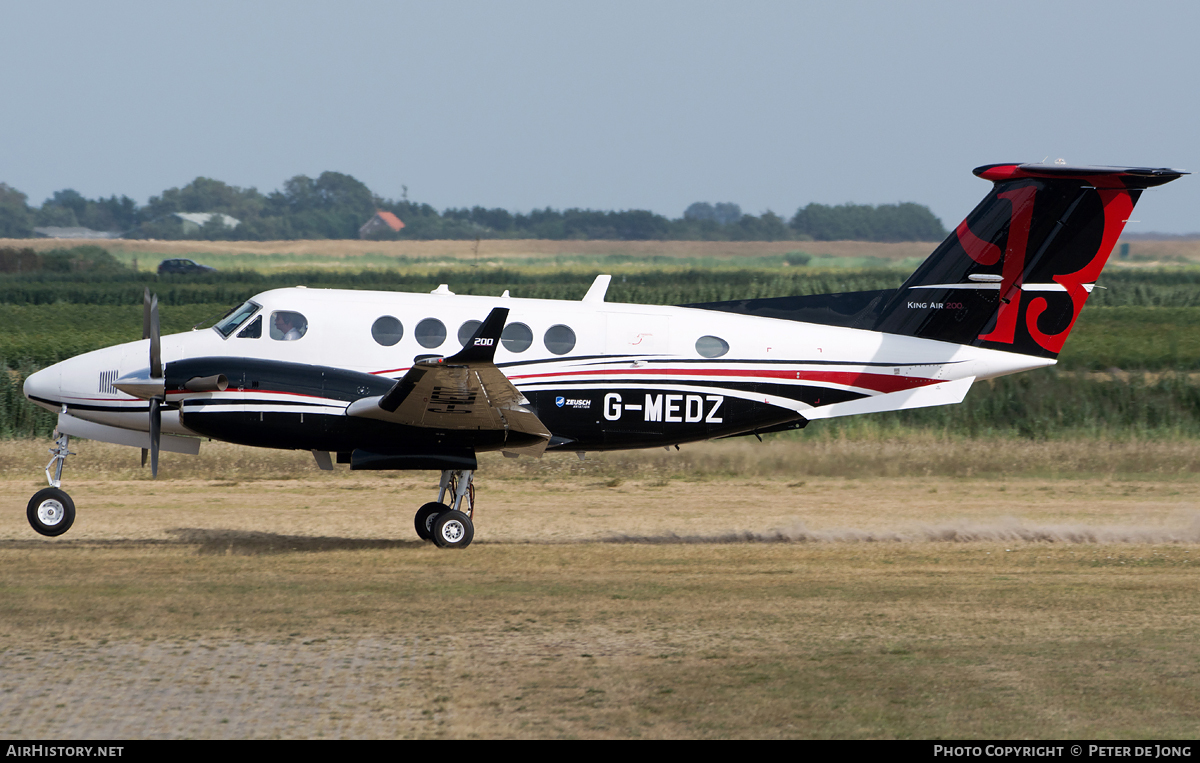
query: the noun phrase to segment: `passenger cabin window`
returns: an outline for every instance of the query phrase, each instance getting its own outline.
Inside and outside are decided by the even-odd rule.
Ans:
[[[382,346],[395,346],[402,338],[404,332],[402,322],[392,316],[382,316],[376,320],[372,326],[371,333],[374,340]]]
[[[553,326],[547,330],[544,336],[544,343],[548,351],[557,355],[563,355],[568,353],[575,348],[576,340],[576,336],[574,331],[569,327],[561,324]]]
[[[306,318],[302,314],[292,311],[276,311],[272,313],[270,334],[272,339],[283,341],[295,341],[304,336],[308,327]]]
[[[725,355],[729,350],[729,344],[724,340],[714,336],[703,336],[697,340],[695,346],[697,353],[706,358],[716,358]]]
[[[506,326],[502,332],[501,339],[504,346],[508,351],[515,353],[519,353],[524,351],[529,348],[532,343],[533,335],[528,326],[522,323],[511,323]]]
[[[229,312],[226,316],[216,323],[213,328],[224,337],[227,338],[260,309],[260,305],[251,301],[247,301]]]
[[[257,339],[261,337],[262,321],[262,315],[255,318],[252,322],[238,333],[238,338],[252,338]]]
[[[459,344],[465,347],[467,342],[481,325],[481,321],[475,320],[468,320],[461,325],[458,331],[457,336]]]
[[[426,318],[417,324],[414,335],[420,345],[427,348],[434,348],[439,346],[444,343],[447,335],[447,331],[445,326],[440,320],[433,318]]]

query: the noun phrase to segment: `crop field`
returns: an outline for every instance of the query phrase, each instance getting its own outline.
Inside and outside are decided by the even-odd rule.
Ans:
[[[579,299],[597,272],[614,273],[610,300],[660,304],[897,287],[917,254],[862,245],[823,253],[815,241],[764,244],[629,242],[482,242],[478,265],[470,242],[370,242],[138,242],[111,242],[118,260],[140,267],[88,273],[0,274],[0,650],[0,738],[1193,738],[1200,709],[1200,570],[1200,277],[1185,242],[1134,242],[1129,260],[1108,268],[1055,368],[977,384],[962,405],[814,423],[802,431],[648,451],[480,460],[476,541],[466,551],[446,552],[415,539],[412,513],[436,494],[435,473],[319,472],[310,455],[205,443],[198,457],[164,453],[158,481],[139,467],[137,450],[73,439],[63,481],[79,508],[71,533],[53,540],[35,535],[22,515],[28,497],[42,486],[53,417],[30,407],[19,393],[25,375],[68,356],[140,336],[142,289],[160,294],[164,332],[186,330],[261,290],[287,285],[427,291],[445,282],[456,292]],[[218,275],[160,278],[146,271],[164,256],[193,256],[222,268]]]
[[[137,259],[140,270],[152,270],[162,258],[185,257],[223,269],[335,269],[392,268],[417,262],[473,264],[535,264],[539,262],[694,262],[738,264],[778,258],[789,253],[803,252],[831,265],[896,264],[912,269],[941,242],[775,241],[777,242],[491,240],[394,241],[313,240],[305,241],[205,241],[123,240],[90,240],[87,244],[103,247],[127,265]],[[1115,260],[1111,266],[1140,268],[1165,264],[1195,264],[1200,262],[1200,240],[1149,240],[1131,242],[1128,260]],[[72,244],[56,239],[0,239],[0,248],[31,248],[44,252]]]

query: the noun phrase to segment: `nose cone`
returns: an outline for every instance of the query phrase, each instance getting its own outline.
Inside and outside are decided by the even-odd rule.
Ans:
[[[61,388],[62,374],[61,363],[34,373],[25,380],[23,387],[23,393],[25,397],[35,404],[52,411],[58,411],[62,397]]]

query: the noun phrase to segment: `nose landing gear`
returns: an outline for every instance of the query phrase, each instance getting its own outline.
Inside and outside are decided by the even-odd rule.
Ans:
[[[66,492],[60,489],[62,471],[67,455],[74,455],[68,449],[69,435],[59,434],[56,440],[56,447],[49,450],[52,457],[45,470],[50,486],[39,491],[30,499],[27,509],[27,519],[34,530],[44,536],[55,537],[63,534],[69,530],[75,520],[75,507],[72,500]]]

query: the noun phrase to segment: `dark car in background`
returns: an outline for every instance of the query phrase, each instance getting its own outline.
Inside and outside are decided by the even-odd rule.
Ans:
[[[167,259],[162,261],[158,267],[157,271],[159,275],[172,274],[201,274],[217,271],[212,267],[199,264],[189,259],[183,259]]]

